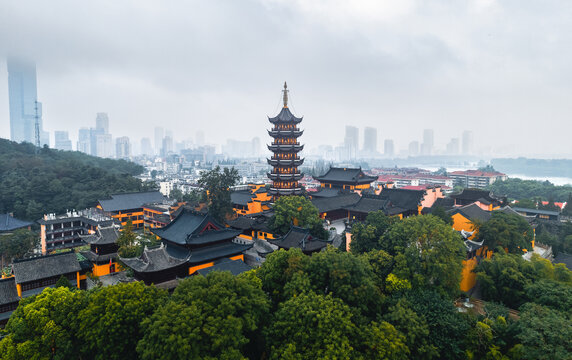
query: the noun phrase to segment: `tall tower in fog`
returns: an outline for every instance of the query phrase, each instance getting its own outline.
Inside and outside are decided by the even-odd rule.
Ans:
[[[49,145],[49,134],[43,131],[42,116],[42,104],[37,101],[37,90],[36,69],[35,64],[13,59],[7,59],[9,95],[10,131],[10,140],[18,142],[27,142],[35,144],[35,126],[36,116],[38,117],[40,136],[40,143]]]
[[[347,159],[352,160],[356,159],[359,143],[359,131],[357,127],[351,126],[346,126],[345,130],[344,145],[347,155]]]
[[[364,136],[363,151],[368,154],[373,154],[377,152],[377,129],[375,128],[369,127],[365,127],[364,130]]]
[[[423,142],[421,145],[421,155],[430,155],[433,153],[434,143],[434,134],[433,129],[425,129],[423,133]]]
[[[469,155],[473,153],[474,149],[474,139],[473,132],[471,131],[464,131],[462,135],[462,153],[465,155]]]

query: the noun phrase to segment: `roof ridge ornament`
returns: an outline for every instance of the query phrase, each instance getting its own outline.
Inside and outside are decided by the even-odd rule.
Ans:
[[[287,84],[285,80],[283,94],[283,98],[284,108],[288,108],[287,103],[288,105],[288,94],[289,90],[287,90]]]

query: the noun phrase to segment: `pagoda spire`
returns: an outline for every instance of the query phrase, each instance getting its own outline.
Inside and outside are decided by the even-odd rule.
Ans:
[[[283,98],[284,108],[287,108],[288,100],[288,95],[287,84],[285,80],[283,94]]]

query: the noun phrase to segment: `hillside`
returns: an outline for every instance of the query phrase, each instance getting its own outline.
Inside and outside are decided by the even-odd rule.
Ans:
[[[145,186],[140,180],[134,177],[143,171],[143,167],[124,160],[101,159],[78,152],[63,151],[46,148],[42,148],[39,153],[35,155],[35,148],[32,144],[26,143],[19,144],[5,139],[0,139],[0,213],[13,212],[15,217],[32,221],[38,220],[45,213],[53,212],[60,213],[70,209],[81,209],[95,205],[97,199],[116,193],[145,190]]]

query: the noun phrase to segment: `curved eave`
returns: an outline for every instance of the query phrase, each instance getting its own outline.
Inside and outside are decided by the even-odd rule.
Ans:
[[[288,107],[283,107],[279,114],[276,116],[272,118],[268,117],[268,120],[272,123],[299,123],[302,121],[303,117],[298,118],[293,115],[290,111]]]
[[[267,145],[268,149],[271,151],[284,151],[282,152],[293,151],[298,152],[303,150],[304,146],[305,145]]]
[[[279,174],[267,173],[268,178],[275,181],[298,181],[303,178],[303,174]]]
[[[288,160],[268,159],[267,160],[268,164],[274,166],[300,166],[304,163],[304,159]]]
[[[286,189],[270,188],[268,192],[269,194],[274,195],[299,195],[303,194],[303,192],[302,188]]]
[[[269,136],[274,137],[299,137],[303,134],[304,130],[267,130]]]

